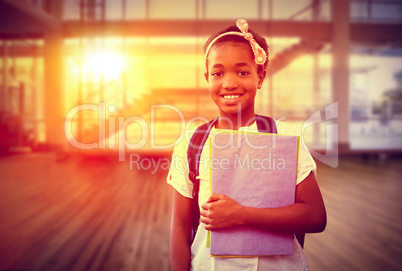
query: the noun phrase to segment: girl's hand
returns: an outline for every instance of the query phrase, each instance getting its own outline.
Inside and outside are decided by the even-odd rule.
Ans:
[[[204,223],[205,230],[217,230],[221,229],[235,226],[240,224],[239,220],[241,212],[241,206],[233,199],[225,195],[219,194],[212,194],[205,204],[203,204],[200,212],[201,218],[201,222]]]

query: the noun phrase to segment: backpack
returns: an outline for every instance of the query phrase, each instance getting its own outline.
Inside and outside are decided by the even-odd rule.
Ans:
[[[189,145],[187,152],[187,156],[189,168],[189,178],[193,184],[192,217],[192,239],[194,240],[197,229],[200,222],[200,215],[198,202],[199,186],[199,181],[197,178],[199,174],[199,166],[201,154],[203,148],[211,130],[215,125],[218,119],[216,118],[198,127],[193,135],[190,140]],[[276,124],[273,118],[271,118],[259,115],[255,115],[255,119],[257,126],[259,132],[277,134]]]

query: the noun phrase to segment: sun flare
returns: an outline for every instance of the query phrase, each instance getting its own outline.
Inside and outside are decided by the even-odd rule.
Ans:
[[[117,80],[122,73],[124,69],[124,60],[122,56],[113,52],[101,51],[103,52],[93,52],[87,53],[84,59],[82,66],[82,70],[84,75],[88,76],[92,76],[92,80],[96,80],[102,77],[106,80]]]

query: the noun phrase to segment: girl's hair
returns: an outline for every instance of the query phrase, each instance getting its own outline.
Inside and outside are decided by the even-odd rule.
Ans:
[[[259,72],[266,68],[268,64],[269,60],[268,45],[265,39],[257,33],[251,29],[248,29],[248,32],[252,34],[254,39],[261,47],[265,52],[267,56],[267,57],[262,69],[261,65],[258,65],[258,72]],[[250,43],[248,40],[241,36],[235,35],[229,35],[229,34],[221,37],[217,40],[214,42],[213,47],[219,45],[230,42],[235,42],[248,44],[250,47],[250,51],[251,49]],[[235,25],[233,25],[223,30],[213,34],[210,36],[204,45],[203,49],[205,54],[208,46],[215,38],[224,33],[229,32],[241,32],[239,28]],[[207,71],[208,69],[208,60],[206,55],[206,59]]]

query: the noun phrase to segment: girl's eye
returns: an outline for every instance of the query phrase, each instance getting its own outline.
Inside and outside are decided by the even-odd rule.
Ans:
[[[240,71],[238,74],[242,76],[245,76],[251,73],[248,72],[246,71]]]
[[[213,77],[217,77],[222,76],[222,72],[212,72],[211,75]]]

